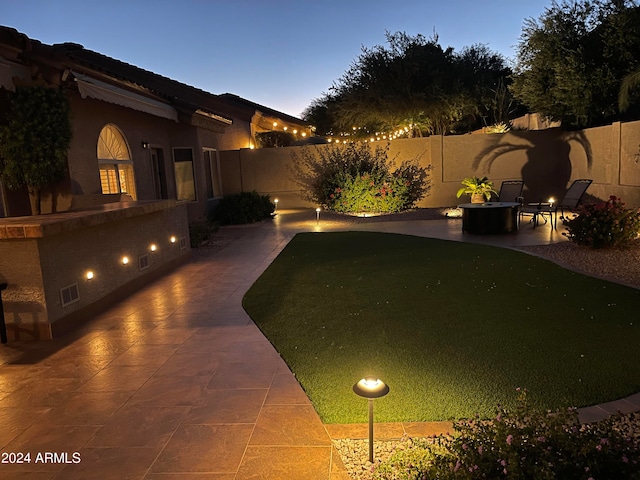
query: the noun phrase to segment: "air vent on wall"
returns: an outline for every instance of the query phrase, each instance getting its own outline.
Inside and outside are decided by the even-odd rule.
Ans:
[[[147,269],[149,266],[149,262],[148,255],[141,255],[143,256],[139,256],[139,270],[142,270],[140,271]]]
[[[181,237],[180,240],[180,249],[183,250],[187,248],[187,241],[186,237]]]
[[[79,294],[78,285],[79,284],[75,283],[68,286],[64,287],[60,290],[62,307],[65,307],[78,301],[79,301]]]

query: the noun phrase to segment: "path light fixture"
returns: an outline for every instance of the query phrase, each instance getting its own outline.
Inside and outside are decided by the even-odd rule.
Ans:
[[[274,199],[275,208],[274,213],[277,212],[278,208],[279,199],[277,198]]]
[[[319,221],[319,217],[321,209],[319,206],[317,209],[316,207],[316,225],[318,225]]]
[[[380,398],[388,394],[390,389],[383,381],[374,377],[370,376],[362,379],[353,386],[353,391],[360,396],[368,399],[369,436],[369,462],[373,463],[374,459],[373,450],[373,400],[376,398]]]

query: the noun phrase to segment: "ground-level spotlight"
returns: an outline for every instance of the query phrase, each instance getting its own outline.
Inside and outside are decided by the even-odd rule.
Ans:
[[[319,217],[321,209],[319,206],[317,209],[316,207],[316,225],[318,225],[319,221]]]
[[[360,396],[368,399],[369,434],[369,462],[373,463],[374,459],[373,448],[373,400],[384,396],[388,394],[390,389],[383,381],[374,377],[366,377],[357,382],[353,387],[353,391]]]

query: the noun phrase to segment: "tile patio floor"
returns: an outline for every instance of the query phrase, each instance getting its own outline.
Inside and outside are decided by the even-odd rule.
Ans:
[[[499,236],[463,236],[459,219],[347,225],[315,218],[315,211],[281,211],[273,222],[242,228],[240,237],[213,256],[199,256],[88,322],[84,329],[62,338],[42,343],[11,343],[0,347],[0,452],[31,452],[31,464],[0,464],[0,478],[7,480],[143,479],[148,480],[230,480],[269,479],[341,480],[349,477],[331,445],[331,437],[367,437],[365,425],[324,426],[284,362],[241,308],[242,295],[298,231],[365,230],[391,232],[497,244],[507,246],[564,241],[564,237],[544,226],[534,230],[525,225],[518,234]],[[449,427],[446,422],[426,424],[392,424],[376,426],[376,438],[439,433]],[[640,409],[640,394],[627,399],[583,411],[583,419],[599,418],[609,411]],[[38,453],[62,453],[57,462],[36,462]],[[74,463],[73,452],[79,452],[79,463]]]

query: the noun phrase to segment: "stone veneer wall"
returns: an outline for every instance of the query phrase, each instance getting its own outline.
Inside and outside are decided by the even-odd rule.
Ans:
[[[79,211],[37,216],[0,219],[0,283],[8,283],[8,288],[2,294],[7,330],[11,339],[51,338],[90,318],[92,314],[134,289],[139,287],[188,258],[190,251],[186,206],[167,199],[167,201],[116,203]],[[61,289],[77,283],[78,301],[62,306]],[[139,269],[139,258],[147,255],[148,267]],[[95,276],[88,281],[86,275],[90,269]],[[122,256],[129,257],[129,264],[123,265]],[[150,250],[151,244],[156,246],[155,253]],[[176,239],[175,244],[169,240],[173,235]]]

